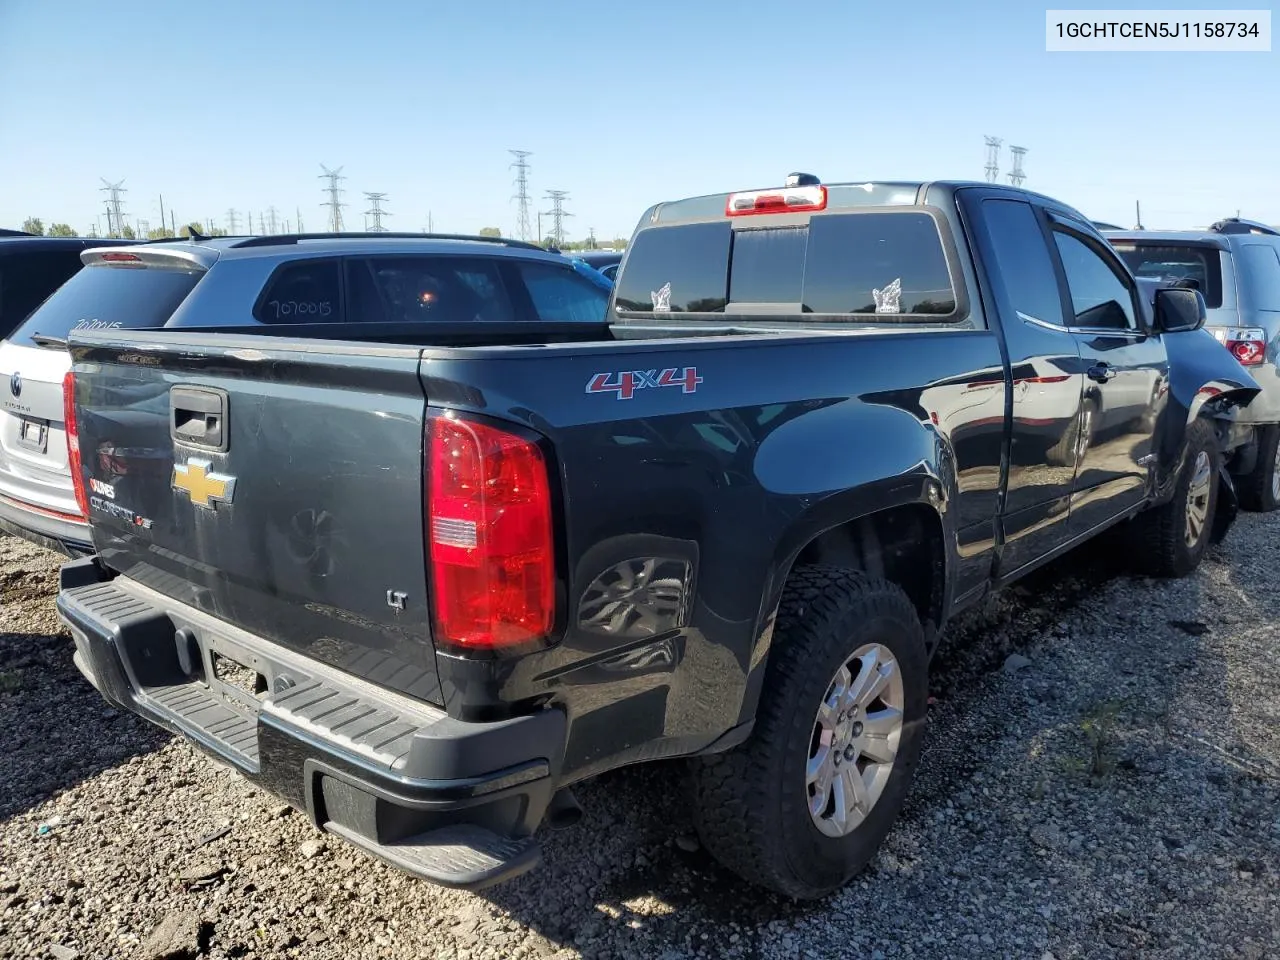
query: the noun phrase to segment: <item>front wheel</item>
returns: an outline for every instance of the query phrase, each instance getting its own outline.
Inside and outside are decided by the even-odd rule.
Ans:
[[[1216,438],[1209,424],[1197,419],[1188,426],[1185,449],[1173,497],[1169,502],[1140,514],[1134,521],[1139,565],[1145,573],[1161,577],[1183,577],[1195,570],[1201,560],[1210,540],[1218,500],[1218,476],[1221,457]]]
[[[1258,429],[1258,454],[1256,464],[1252,472],[1241,478],[1238,489],[1242,506],[1248,510],[1258,512],[1270,512],[1280,507],[1280,425],[1270,424]]]
[[[731,752],[692,761],[695,821],[704,844],[717,859],[744,879],[793,898],[814,899],[840,888],[869,862],[886,836],[904,800],[918,760],[927,701],[927,656],[920,621],[906,594],[894,584],[841,568],[808,565],[793,572],[784,593],[752,738]]]

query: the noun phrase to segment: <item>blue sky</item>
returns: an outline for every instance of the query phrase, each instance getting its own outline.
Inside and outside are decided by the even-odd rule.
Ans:
[[[985,134],[1027,147],[1027,186],[1058,197],[1094,217],[1130,225],[1137,199],[1147,226],[1193,226],[1236,212],[1280,224],[1280,126],[1275,121],[1280,54],[1045,53],[1044,5],[1009,2],[974,4],[690,0],[567,4],[508,0],[339,2],[268,0],[205,3],[0,0],[0,226],[16,226],[32,215],[86,229],[103,210],[100,178],[125,181],[127,214],[159,223],[159,195],[180,219],[226,221],[226,210],[262,212],[270,205],[313,230],[325,224],[320,164],[343,168],[347,227],[362,227],[363,191],[385,192],[392,229],[422,230],[430,213],[436,231],[516,230],[509,148],[531,150],[531,189],[543,211],[547,189],[567,189],[567,237],[627,235],[652,201],[777,184],[789,170],[813,171],[828,181],[928,177],[982,178]]]

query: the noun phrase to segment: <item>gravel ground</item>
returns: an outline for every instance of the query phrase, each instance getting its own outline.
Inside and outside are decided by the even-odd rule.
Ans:
[[[481,897],[415,882],[329,837],[185,744],[106,706],[76,672],[53,610],[58,558],[6,537],[0,545],[0,958],[212,957],[403,958],[578,957],[921,958],[1280,957],[1280,633],[1273,624],[1280,609],[1279,516],[1242,516],[1227,542],[1187,581],[1162,583],[1120,576],[1105,546],[1068,558],[955,624],[937,668],[925,759],[908,807],[870,871],[825,903],[798,905],[744,887],[715,865],[693,840],[676,765],[640,767],[606,776],[577,791],[587,814],[577,827],[547,835],[543,868]]]

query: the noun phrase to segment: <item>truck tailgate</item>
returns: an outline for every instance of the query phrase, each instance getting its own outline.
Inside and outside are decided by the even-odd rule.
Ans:
[[[74,385],[79,446],[95,546],[104,565],[177,601],[361,678],[434,704],[442,702],[427,614],[422,485],[424,395],[418,373],[419,349],[342,344],[341,352],[275,347],[269,340],[204,337],[195,351],[182,339],[111,346],[75,346]]]

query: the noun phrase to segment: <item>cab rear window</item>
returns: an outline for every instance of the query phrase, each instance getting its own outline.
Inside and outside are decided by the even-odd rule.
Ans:
[[[815,215],[807,225],[749,227],[733,231],[728,221],[652,228],[638,233],[619,281],[615,306],[618,313],[706,313],[760,315],[804,315],[813,320],[867,315],[883,321],[904,318],[946,320],[958,319],[959,305],[938,223],[927,211],[905,211]]]
[[[1135,277],[1156,280],[1193,280],[1201,292],[1209,309],[1221,308],[1223,300],[1221,261],[1221,251],[1215,246],[1172,243],[1152,243],[1115,240],[1111,244]]]
[[[127,328],[145,329],[162,327],[199,281],[204,271],[177,266],[124,266],[96,263],[84,267],[61,286],[15,330],[10,339],[17,344],[38,346],[35,335],[64,339],[74,332],[98,329]]]

